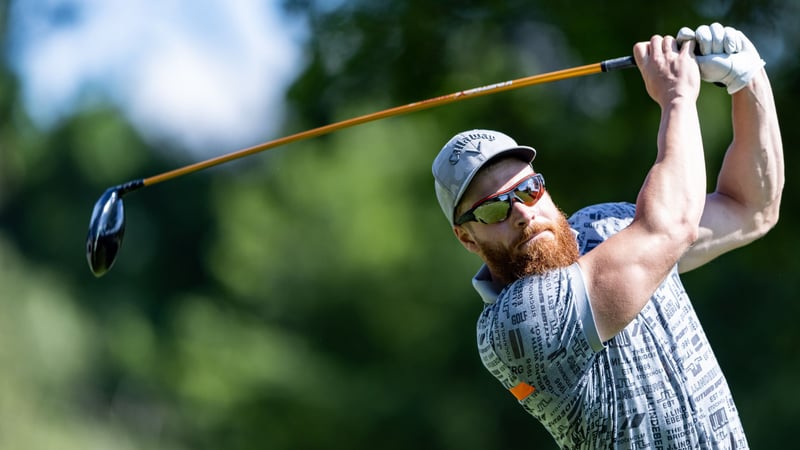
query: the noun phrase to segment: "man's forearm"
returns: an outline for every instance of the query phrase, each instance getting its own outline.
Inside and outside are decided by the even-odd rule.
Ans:
[[[648,174],[637,201],[637,216],[646,221],[654,218],[671,227],[676,223],[685,222],[697,224],[702,212],[706,189],[706,178],[702,139],[696,104],[688,98],[663,106],[658,139],[659,152],[656,162]],[[668,214],[676,216],[671,218],[664,217]],[[659,226],[655,222],[650,226]]]
[[[752,232],[763,234],[777,222],[782,191],[784,183],[784,165],[782,144],[778,120],[772,92],[766,72],[762,69],[761,73],[754,77],[746,87],[732,96],[733,126],[734,138],[726,154],[719,176],[716,191],[732,199],[741,205],[745,210],[754,215]]]

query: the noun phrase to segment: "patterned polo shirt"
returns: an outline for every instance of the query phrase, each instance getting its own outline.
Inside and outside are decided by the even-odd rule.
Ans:
[[[749,448],[730,390],[696,314],[674,267],[643,309],[625,329],[606,342],[600,342],[580,267],[575,264],[546,274],[526,277],[502,288],[492,285],[485,267],[475,277],[474,284],[486,303],[477,325],[478,348],[484,365],[516,397],[523,408],[545,426],[561,448],[740,449]],[[581,254],[588,252],[609,237],[629,225],[633,219],[635,206],[627,203],[598,204],[581,210],[569,219],[571,227],[576,231]]]

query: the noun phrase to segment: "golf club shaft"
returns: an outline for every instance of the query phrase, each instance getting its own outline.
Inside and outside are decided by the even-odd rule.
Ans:
[[[373,121],[440,106],[462,100],[529,86],[609,71],[635,67],[635,62],[632,56],[611,59],[596,63],[517,79],[466,90],[372,113],[301,132],[227,154],[189,165],[134,182],[136,188],[155,184],[257,153],[290,143],[327,134],[338,130]]]

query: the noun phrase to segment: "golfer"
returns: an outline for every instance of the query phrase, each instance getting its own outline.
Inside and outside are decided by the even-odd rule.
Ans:
[[[484,366],[515,396],[524,409],[544,425],[561,448],[700,448],[741,449],[749,446],[730,390],[678,274],[699,267],[724,253],[758,239],[777,223],[784,179],[781,138],[770,84],[757,50],[739,30],[715,24],[695,29],[682,28],[676,37],[655,36],[632,49],[647,92],[661,108],[656,157],[633,204],[613,203],[588,206],[567,219],[554,203],[545,186],[545,176],[530,166],[537,152],[494,130],[472,130],[455,135],[443,148],[432,164],[437,198],[459,241],[485,263],[472,281],[485,304],[477,325],[477,343]],[[733,130],[735,138],[727,149],[714,192],[707,194],[703,147],[696,103],[701,80],[724,85],[732,99]]]

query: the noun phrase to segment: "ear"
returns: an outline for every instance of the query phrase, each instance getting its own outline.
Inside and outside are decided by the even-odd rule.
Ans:
[[[457,238],[466,249],[471,252],[480,255],[478,246],[472,235],[471,231],[468,227],[463,225],[459,226],[458,225],[453,227],[453,231]]]

